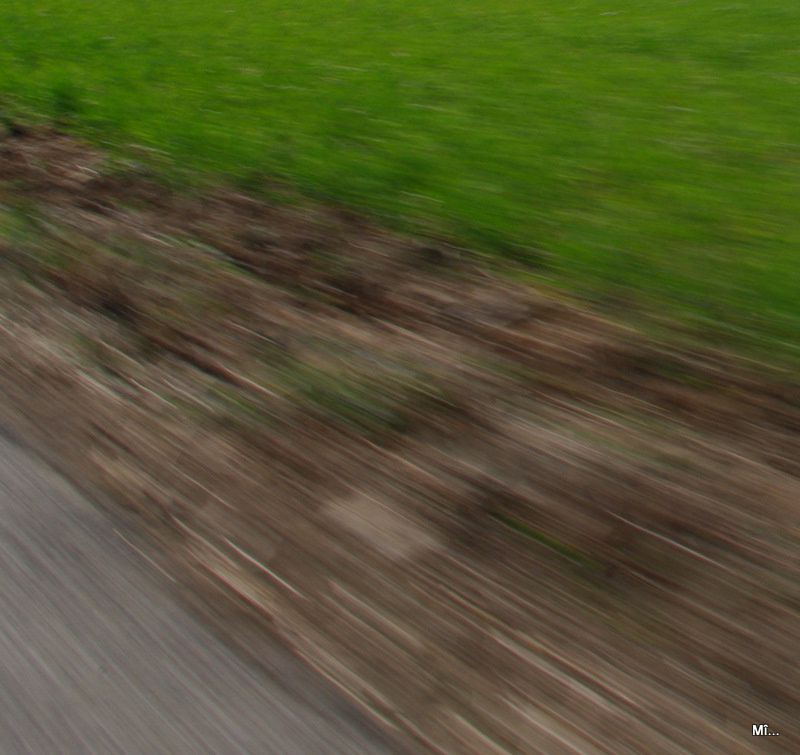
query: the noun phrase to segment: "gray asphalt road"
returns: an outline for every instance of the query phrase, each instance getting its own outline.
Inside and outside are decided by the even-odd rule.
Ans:
[[[72,753],[132,754],[233,753],[372,753],[392,751],[370,726],[325,688],[300,695],[289,691],[284,683],[249,665],[170,595],[163,577],[116,533],[112,522],[49,468],[0,435],[0,755]],[[274,665],[287,674],[304,672],[288,652],[276,645]]]

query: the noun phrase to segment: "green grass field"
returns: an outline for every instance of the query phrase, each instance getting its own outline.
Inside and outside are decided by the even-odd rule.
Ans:
[[[447,235],[486,251],[546,265],[541,275],[581,293],[680,315],[712,335],[744,333],[779,352],[794,350],[800,315],[800,42],[800,8],[795,0],[646,0],[462,0],[452,3],[409,0],[65,0],[10,0],[0,5],[0,93],[5,111],[58,119],[94,139],[116,146],[134,143],[163,150],[177,163],[205,175],[221,174],[256,188],[265,175],[287,179],[304,193],[368,209],[393,222]]]

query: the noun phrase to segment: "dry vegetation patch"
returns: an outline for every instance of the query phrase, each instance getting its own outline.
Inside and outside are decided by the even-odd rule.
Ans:
[[[110,170],[104,157],[57,133],[8,136],[0,145],[0,345],[4,416],[53,451],[66,471],[140,513],[175,562],[193,565],[263,612],[296,650],[390,726],[405,732],[421,746],[448,752],[751,752],[750,724],[764,720],[787,735],[758,745],[789,753],[798,704],[800,480],[800,396],[795,383],[724,356],[667,349],[569,304],[488,275],[462,251],[399,237],[330,208],[273,206],[225,190],[203,197],[176,196],[135,174]]]

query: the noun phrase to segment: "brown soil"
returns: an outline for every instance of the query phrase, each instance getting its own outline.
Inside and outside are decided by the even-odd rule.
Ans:
[[[12,133],[0,143],[0,381],[3,417],[48,451],[73,479],[139,514],[169,565],[199,590],[212,581],[254,608],[298,653],[382,721],[424,750],[455,752],[719,753],[796,752],[800,693],[800,390],[788,379],[728,356],[666,348],[580,307],[488,274],[457,248],[399,237],[345,212],[303,204],[275,206],[228,190],[193,196],[172,193],[131,164],[127,167],[63,135]],[[783,736],[754,739],[750,727],[763,721]],[[219,614],[237,632],[233,612]]]

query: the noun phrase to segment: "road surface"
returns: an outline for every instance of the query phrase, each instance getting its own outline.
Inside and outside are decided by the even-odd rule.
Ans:
[[[73,753],[168,755],[211,753],[215,755],[277,753],[281,755],[337,753],[383,753],[396,751],[325,686],[311,685],[302,695],[247,663],[169,594],[165,579],[118,534],[113,522],[54,472],[0,434],[0,751],[1,755]],[[286,650],[276,645],[271,665],[290,675],[308,673]]]

